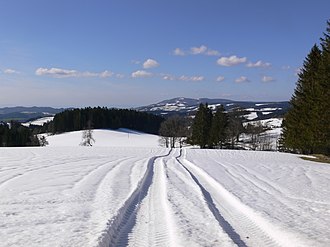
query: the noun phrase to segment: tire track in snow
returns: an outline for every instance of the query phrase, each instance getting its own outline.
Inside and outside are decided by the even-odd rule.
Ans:
[[[168,200],[166,175],[165,171],[166,163],[164,156],[163,158],[156,159],[154,163],[154,174],[153,181],[149,189],[146,197],[142,202],[137,215],[136,224],[129,237],[129,246],[143,246],[141,247],[150,246],[178,246],[175,239],[175,225],[173,221],[173,215]]]
[[[184,154],[184,158],[178,157],[183,160],[181,163],[198,181],[201,186],[201,190],[205,190],[211,197],[215,203],[215,207],[217,207],[223,216],[236,232],[241,235],[244,239],[245,246],[307,246],[296,235],[284,231],[277,226],[269,222],[260,215],[244,204],[237,198],[228,191],[214,179],[203,170],[186,159]]]
[[[181,155],[181,151],[180,149],[180,154],[176,159],[179,164],[189,173],[191,177],[198,186],[200,189],[204,197],[204,199],[207,204],[209,209],[212,213],[214,217],[218,222],[220,226],[228,235],[235,244],[240,247],[247,247],[246,243],[243,241],[241,237],[235,230],[231,225],[222,215],[216,206],[213,200],[211,195],[202,185],[197,178],[179,159]]]
[[[150,186],[151,186],[154,174],[154,167],[156,159],[164,157],[169,156],[171,152],[171,149],[167,154],[163,155],[155,156],[149,159],[147,169],[143,177],[139,183],[137,187],[121,208],[118,210],[118,214],[111,219],[107,224],[107,228],[105,233],[100,237],[98,247],[116,247],[127,246],[129,241],[129,235],[136,223],[136,219],[139,208],[142,201],[147,195]]]

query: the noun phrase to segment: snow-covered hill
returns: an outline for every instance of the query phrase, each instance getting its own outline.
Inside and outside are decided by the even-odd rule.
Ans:
[[[45,147],[15,148],[0,148],[0,246],[100,246],[138,246],[252,246],[301,246],[327,247],[330,241],[330,165],[301,160],[297,155],[283,153],[224,150],[175,149],[171,150],[158,147],[157,137],[126,130],[116,131],[94,130],[95,147],[80,147],[81,132],[74,132],[48,137],[50,145]]]
[[[140,132],[127,129],[109,130],[95,129],[97,130],[93,130],[92,135],[94,139],[93,146],[98,147],[159,147],[159,136]],[[79,146],[82,141],[83,131],[75,131],[56,135],[45,135],[50,147],[69,147],[67,146],[75,147]]]

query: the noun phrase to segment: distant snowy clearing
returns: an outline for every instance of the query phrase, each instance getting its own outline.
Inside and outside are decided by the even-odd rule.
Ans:
[[[43,126],[44,124],[53,120],[55,118],[52,116],[50,117],[45,117],[41,118],[31,121],[24,123],[22,123],[23,126],[27,126],[27,127],[31,125]]]
[[[0,246],[106,246],[192,246],[302,246],[325,247],[330,245],[330,165],[301,160],[298,156],[284,153],[222,150],[176,149],[172,150],[158,147],[158,137],[125,130],[121,132],[114,131],[94,130],[96,142],[94,147],[79,147],[81,132],[76,132],[55,136],[48,136],[50,146],[35,148],[0,148]],[[56,146],[56,142],[60,144],[66,142],[66,147]],[[111,147],[112,143],[118,141],[118,147]],[[105,145],[109,143],[110,147],[101,147],[96,145]]]

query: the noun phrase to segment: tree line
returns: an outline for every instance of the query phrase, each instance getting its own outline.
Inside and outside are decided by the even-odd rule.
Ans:
[[[21,125],[19,122],[12,121],[8,124],[9,123],[0,122],[0,147],[11,147],[32,146],[40,146],[39,141],[35,134],[33,133],[32,129],[29,128]]]
[[[163,145],[167,147],[181,147],[184,142],[193,145],[197,145],[201,148],[237,148],[236,144],[239,140],[241,134],[246,133],[252,135],[252,142],[257,142],[257,136],[265,130],[262,126],[258,125],[247,124],[244,128],[243,124],[244,116],[246,113],[243,109],[239,108],[230,112],[226,112],[223,106],[221,104],[214,113],[208,106],[208,104],[200,104],[194,118],[185,118],[178,116],[172,116],[168,118],[161,124],[159,132],[161,138],[160,140]]]
[[[54,134],[72,131],[83,130],[88,128],[103,129],[111,129],[126,128],[152,134],[158,134],[160,125],[164,120],[162,117],[151,114],[128,109],[120,109],[101,107],[93,107],[95,108],[87,107],[89,108],[67,110],[55,115],[53,121],[43,126],[40,132],[49,132]]]
[[[283,123],[283,132],[281,142],[284,150],[292,151],[307,154],[315,153],[330,154],[330,19],[327,23],[326,31],[321,39],[320,47],[315,44],[311,49],[304,62],[299,74],[295,89],[290,102],[291,107],[285,116]]]

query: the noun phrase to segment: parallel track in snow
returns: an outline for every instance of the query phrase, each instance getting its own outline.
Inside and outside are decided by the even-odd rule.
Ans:
[[[288,240],[289,233],[284,234],[287,239],[282,239],[282,233],[280,229],[265,219],[259,214],[244,204],[201,168],[186,159],[181,150],[170,150],[168,154],[156,156],[149,159],[145,173],[135,189],[114,217],[108,221],[107,228],[103,235],[99,238],[98,247],[150,246],[179,246],[178,241],[187,240],[190,234],[203,234],[194,240],[198,242],[191,242],[195,246],[205,246],[202,244],[213,244],[206,239],[208,235],[208,229],[216,229],[224,235],[213,239],[215,246],[222,245],[222,241],[230,242],[234,245],[241,247],[256,246],[267,246],[271,247],[290,246],[292,242],[296,244],[300,242],[293,236],[292,241]],[[197,217],[207,217],[215,223],[210,222],[206,229],[199,229],[194,218],[197,214],[201,214]],[[187,195],[181,193],[188,193]]]
[[[209,175],[199,167],[189,161],[181,155],[177,158],[178,162],[186,169],[196,183],[200,188],[209,207],[214,216],[222,227],[237,246],[268,246],[272,247],[283,246],[292,246],[293,241],[296,244],[298,240],[294,237],[291,239],[282,239],[283,233],[275,226],[270,223],[261,216],[245,205],[238,199],[223,187]]]
[[[125,202],[123,206],[119,209],[117,215],[110,220],[109,220],[105,234],[100,238],[98,246],[101,247],[118,247],[127,246],[129,242],[129,236],[132,230],[136,223],[137,214],[140,208],[141,204],[143,200],[147,195],[150,187],[152,183],[154,175],[154,171],[155,161],[160,158],[164,157],[169,156],[171,151],[167,154],[153,157],[148,161],[147,169],[143,177],[139,183],[137,187],[131,195]]]

